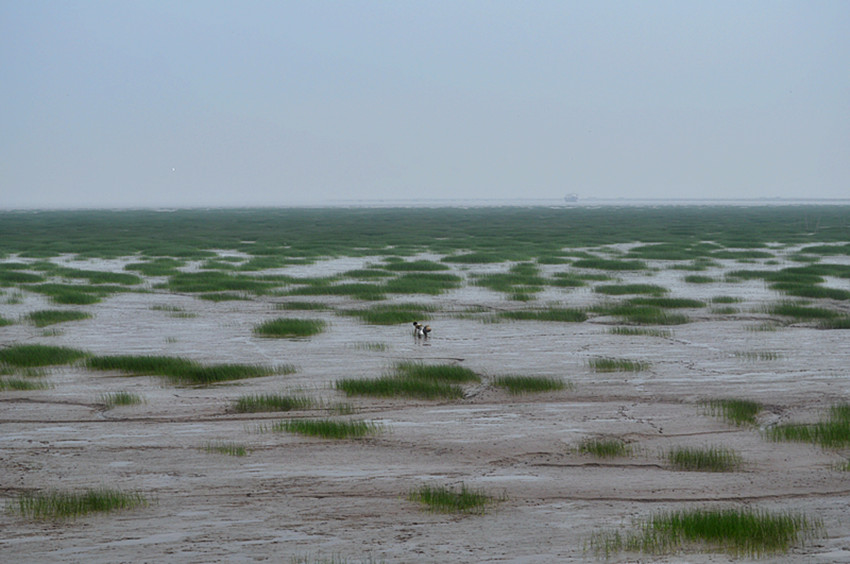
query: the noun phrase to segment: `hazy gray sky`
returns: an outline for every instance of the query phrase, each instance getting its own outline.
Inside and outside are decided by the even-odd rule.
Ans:
[[[277,205],[357,199],[464,198],[561,198],[570,191],[585,197],[850,197],[850,3],[846,1],[479,1],[249,1],[125,0],[82,1],[0,0],[0,207],[240,205]]]

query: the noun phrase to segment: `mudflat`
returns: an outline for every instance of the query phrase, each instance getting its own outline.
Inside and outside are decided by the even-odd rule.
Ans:
[[[603,556],[592,545],[600,533],[633,530],[635,524],[659,512],[694,508],[751,507],[770,512],[802,514],[821,523],[821,533],[765,557],[772,562],[840,562],[850,560],[850,527],[845,516],[850,489],[846,447],[771,440],[768,430],[789,422],[814,423],[850,397],[848,332],[824,327],[818,319],[791,317],[772,307],[792,300],[848,317],[847,299],[788,297],[763,278],[727,275],[742,268],[776,272],[797,266],[804,244],[768,247],[769,257],[748,261],[718,256],[698,271],[703,280],[686,282],[689,271],[670,267],[677,262],[646,257],[638,270],[575,268],[566,263],[536,265],[534,275],[552,281],[562,272],[593,274],[573,288],[544,284],[520,298],[475,282],[485,275],[510,273],[520,260],[480,264],[441,262],[444,256],[427,249],[404,256],[402,261],[445,264],[462,281],[449,290],[425,295],[389,295],[381,305],[415,303],[426,311],[425,318],[375,325],[343,313],[372,306],[351,296],[262,292],[234,300],[201,299],[195,292],[161,286],[165,276],[144,276],[136,291],[116,292],[88,305],[62,305],[24,285],[6,287],[0,297],[0,317],[13,322],[0,328],[0,348],[43,343],[77,349],[92,355],[166,355],[210,365],[227,363],[293,367],[275,374],[203,386],[180,385],[156,375],[129,376],[118,370],[93,370],[83,362],[46,366],[41,374],[21,377],[46,383],[45,389],[0,391],[0,497],[8,509],[0,514],[0,560],[8,562],[576,562],[730,562],[752,557],[693,543],[661,553],[615,551]],[[407,397],[347,396],[334,386],[341,378],[377,378],[408,362],[464,366],[480,376],[480,382],[464,383],[462,398],[432,400]],[[15,510],[22,493],[99,487],[144,494],[147,506],[61,519],[34,519]],[[672,323],[633,323],[611,307],[630,298],[598,292],[599,285],[659,285],[666,296],[702,302],[664,311],[681,316]],[[421,486],[469,487],[493,497],[481,514],[435,512],[408,497]],[[265,269],[251,274],[308,279],[373,268],[386,257],[366,253]],[[275,430],[275,423],[297,418],[372,422],[377,432],[361,438],[328,439]],[[740,465],[728,471],[686,471],[671,464],[667,453],[679,447],[726,449],[740,456]],[[63,255],[36,260],[12,253],[2,263],[48,263],[89,271],[124,273],[137,257],[95,258]],[[311,398],[312,404],[283,412],[240,413],[233,408],[237,398],[264,394],[291,394]],[[268,338],[253,331],[262,322],[282,317],[324,320],[325,330],[306,338]],[[564,382],[563,390],[514,394],[494,384],[503,375],[539,376]],[[707,401],[745,399],[761,405],[755,423],[735,424],[708,408]],[[503,313],[555,307],[587,312],[586,320],[571,322],[511,318]],[[26,320],[29,313],[53,309],[83,310],[91,317],[40,327]],[[588,439],[613,439],[629,447],[623,453],[605,458],[579,448]],[[581,248],[585,252],[623,261],[636,242]],[[629,360],[638,366],[605,372],[593,368],[596,359]],[[136,396],[141,404],[110,406],[103,398],[119,391]],[[850,289],[847,277],[827,275],[819,285],[837,290]],[[427,339],[414,336],[412,321],[426,322],[434,329]],[[818,264],[850,265],[847,254],[823,256]],[[216,444],[245,447],[242,456],[215,450]],[[201,259],[181,264],[180,272],[200,272]],[[228,251],[218,251],[218,258],[250,259]]]

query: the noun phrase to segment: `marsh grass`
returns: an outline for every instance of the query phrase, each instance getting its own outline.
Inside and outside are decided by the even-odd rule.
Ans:
[[[668,289],[654,284],[635,283],[631,284],[615,284],[599,285],[594,288],[594,292],[609,295],[645,294],[655,296],[660,296],[668,292]]]
[[[695,275],[686,275],[683,279],[686,283],[693,284],[708,284],[716,282],[716,279],[710,276],[704,275]]]
[[[573,261],[572,266],[576,268],[591,269],[613,271],[634,271],[645,270],[648,268],[645,262],[638,260],[623,260],[599,258],[586,258]]]
[[[639,327],[614,327],[609,330],[609,333],[618,335],[631,336],[648,336],[664,338],[670,338],[673,336],[673,332],[668,329],[663,329]]]
[[[359,438],[377,434],[383,430],[382,426],[374,422],[358,420],[310,419],[292,419],[271,424],[270,430],[278,432],[287,432],[329,439],[338,439]]]
[[[0,377],[0,391],[19,391],[42,390],[50,388],[50,386],[47,382],[25,378],[13,377]]]
[[[107,512],[120,509],[130,509],[147,506],[149,502],[141,493],[129,493],[118,490],[105,488],[84,490],[80,492],[66,491],[46,491],[21,494],[12,507],[23,516],[35,519],[60,519],[75,518],[93,512]]]
[[[823,329],[850,329],[850,316],[845,316],[843,317],[837,317],[835,318],[822,320],[818,325],[818,328]]]
[[[602,315],[609,315],[619,317],[624,323],[631,323],[639,325],[679,325],[689,323],[690,319],[686,315],[678,313],[671,313],[660,307],[648,305],[640,305],[629,303],[621,303],[623,304],[595,306],[591,309]]]
[[[18,367],[35,367],[70,364],[89,355],[84,351],[66,347],[35,344],[15,345],[0,349],[0,363]]]
[[[417,362],[400,362],[395,365],[393,371],[378,378],[347,378],[336,381],[335,387],[348,395],[361,395],[383,397],[412,397],[424,399],[458,399],[463,397],[464,392],[460,384],[480,382],[480,376],[471,370],[464,367],[453,365],[429,365]]]
[[[327,325],[326,321],[319,319],[310,319],[276,318],[257,325],[254,329],[254,334],[264,337],[283,338],[295,338],[312,336],[320,333],[324,331]]]
[[[587,314],[583,310],[551,306],[541,309],[531,309],[499,312],[497,316],[504,319],[515,320],[545,321],[556,322],[579,323],[587,320]]]
[[[276,310],[302,310],[306,311],[311,310],[329,310],[333,308],[327,304],[320,302],[293,301],[274,304]]]
[[[40,310],[29,313],[26,318],[37,327],[43,327],[54,324],[66,322],[82,320],[91,318],[93,315],[87,312],[72,310]]]
[[[746,424],[755,426],[757,417],[763,408],[761,404],[755,401],[730,398],[720,398],[707,400],[699,403],[710,416],[718,416],[729,422],[738,426]]]
[[[101,394],[98,399],[99,402],[104,404],[108,409],[118,406],[124,406],[135,405],[144,403],[144,398],[138,394],[133,393],[126,391],[119,391],[117,392],[113,392]]]
[[[268,393],[266,394],[260,394],[246,395],[239,398],[233,402],[233,410],[239,413],[251,413],[264,412],[287,411],[312,407],[315,403],[313,399],[305,396],[297,396]]]
[[[285,295],[292,296],[345,296],[366,301],[380,301],[386,299],[386,289],[382,286],[376,284],[366,283],[341,283],[331,284],[323,282],[314,282],[307,285],[297,287],[285,292]]]
[[[748,361],[772,361],[781,359],[783,357],[780,353],[773,351],[737,351],[733,354],[737,358]]]
[[[242,292],[256,294],[266,294],[273,289],[291,281],[291,278],[259,277],[213,270],[211,271],[189,272],[180,272],[171,275],[166,282],[156,287],[179,293],[205,293]]]
[[[593,358],[588,361],[589,366],[593,371],[601,373],[624,372],[639,372],[649,369],[650,363],[643,361],[637,361],[626,359],[602,357],[604,358]]]
[[[589,438],[580,442],[576,449],[578,453],[587,454],[602,458],[608,458],[632,455],[632,447],[624,441],[618,438]]]
[[[406,323],[410,324],[414,321],[426,319],[430,313],[438,309],[430,305],[411,303],[399,303],[397,304],[386,304],[376,305],[365,309],[349,310],[341,311],[342,314],[356,317],[366,323],[376,325],[389,325]]]
[[[703,308],[706,304],[700,300],[685,298],[648,297],[638,297],[627,300],[627,304],[639,306],[649,306],[663,308]]]
[[[790,317],[804,321],[817,320],[827,320],[833,318],[840,317],[839,313],[833,310],[819,307],[812,307],[793,302],[784,302],[767,307],[766,311],[771,314],[786,317]]]
[[[405,261],[393,261],[381,266],[385,269],[394,272],[422,272],[445,271],[450,269],[450,267],[444,264],[428,260],[421,260]]]
[[[740,469],[743,463],[742,457],[733,450],[722,446],[711,446],[702,448],[692,447],[674,447],[667,451],[665,457],[671,466],[677,470],[707,472],[728,472]]]
[[[459,288],[463,280],[460,276],[448,273],[442,273],[423,272],[419,273],[407,273],[384,282],[380,289],[384,292],[392,294],[400,294],[404,295],[411,294],[439,295],[453,289]]]
[[[379,342],[362,342],[358,343],[354,343],[352,346],[355,350],[375,352],[384,352],[389,351],[390,347],[387,343]]]
[[[594,534],[589,541],[590,549],[599,556],[609,557],[614,553],[625,551],[657,555],[687,550],[722,552],[738,557],[759,558],[789,551],[793,546],[819,536],[824,532],[821,520],[811,519],[800,513],[776,513],[752,507],[730,507],[726,508],[696,508],[659,512],[645,520],[637,522],[633,530],[624,534],[617,531],[606,531]]]
[[[743,300],[739,297],[719,295],[721,296],[715,296],[710,299],[710,303],[715,304],[723,304],[725,305],[739,303]]]
[[[774,441],[808,442],[827,448],[843,448],[850,444],[850,404],[838,404],[830,408],[827,418],[812,424],[796,423],[785,423],[768,428],[764,433],[767,438]]]
[[[472,489],[461,483],[459,490],[444,486],[424,485],[411,491],[408,496],[409,501],[417,502],[425,506],[431,511],[447,513],[474,514],[480,515],[485,513],[488,507],[499,501],[506,500],[505,495],[499,498],[493,497],[481,490]]]
[[[97,303],[104,297],[114,293],[104,287],[53,283],[46,283],[37,285],[27,286],[27,290],[39,293],[48,297],[51,302],[63,305],[89,305]],[[119,291],[126,291],[124,288]]]
[[[498,387],[505,388],[509,393],[517,395],[529,393],[538,393],[563,390],[568,387],[566,383],[560,379],[551,377],[514,375],[505,375],[494,378],[493,384]]]
[[[285,374],[295,372],[295,367],[291,365],[283,365],[268,367],[259,365],[233,364],[202,365],[194,361],[179,357],[163,356],[149,356],[117,355],[115,356],[98,356],[87,358],[86,363],[88,368],[96,370],[118,370],[134,376],[148,375],[161,376],[176,384],[187,385],[206,385],[235,380],[268,376],[274,374]]]
[[[207,443],[200,449],[204,452],[214,454],[221,454],[240,457],[248,455],[248,451],[244,444],[231,442],[217,441]]]

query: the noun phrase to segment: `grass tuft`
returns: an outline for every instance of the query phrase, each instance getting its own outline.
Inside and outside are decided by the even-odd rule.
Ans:
[[[64,347],[35,344],[15,345],[0,349],[0,362],[17,367],[34,367],[69,364],[87,356],[86,352],[80,350]]]
[[[623,535],[618,531],[596,533],[590,540],[590,548],[598,555],[608,557],[615,552],[626,551],[642,552],[655,555],[676,552],[686,548],[724,552],[736,557],[760,557],[787,552],[795,545],[822,533],[823,525],[819,520],[812,520],[801,514],[793,513],[774,513],[751,507],[735,508],[697,508],[660,512],[637,524],[636,530]]]
[[[326,321],[318,319],[304,319],[278,318],[262,323],[254,328],[254,334],[264,337],[287,338],[307,337],[321,333],[327,325]]]
[[[116,355],[117,356],[97,356],[87,359],[86,364],[90,369],[101,370],[117,370],[134,375],[151,375],[162,376],[177,384],[192,385],[205,385],[234,380],[268,376],[274,374],[283,374],[295,372],[295,368],[290,365],[271,367],[256,365],[234,364],[204,365],[181,357]]]
[[[373,422],[359,420],[347,421],[328,419],[297,419],[278,422],[271,426],[272,431],[282,431],[330,439],[339,439],[358,438],[377,434],[382,430],[382,426]]]
[[[424,485],[410,492],[408,496],[409,501],[422,503],[431,511],[447,513],[476,514],[483,514],[490,505],[505,498],[494,498],[482,491],[468,488],[465,484],[461,484],[460,489],[456,490],[445,486],[438,486]]]
[[[416,362],[400,362],[395,366],[393,371],[378,378],[347,378],[336,381],[336,388],[350,395],[360,395],[384,397],[412,397],[424,399],[458,399],[463,397],[463,389],[458,384],[480,382],[480,377],[473,371],[464,367],[453,365],[428,365]]]
[[[99,402],[105,404],[108,409],[117,406],[122,406],[135,405],[144,403],[144,399],[140,395],[125,391],[106,393],[99,396]]]
[[[762,405],[756,401],[737,399],[712,399],[700,403],[710,415],[722,417],[725,421],[740,425],[746,424],[753,425],[756,423],[756,417],[762,409]]]
[[[614,358],[596,358],[588,360],[589,366],[596,372],[604,373],[617,372],[639,372],[648,369],[650,365],[648,362]]]
[[[630,455],[632,451],[631,446],[626,443],[622,440],[617,438],[590,438],[584,440],[578,445],[577,450],[580,453],[593,455],[602,458],[607,458]]]
[[[669,450],[666,455],[667,460],[675,469],[688,471],[727,472],[739,469],[742,464],[742,458],[734,450],[720,446],[713,446],[704,448],[684,447],[675,447]]]
[[[843,448],[850,444],[850,404],[839,404],[831,408],[827,418],[812,424],[796,423],[786,423],[766,429],[765,434],[770,440],[781,441],[807,442],[827,448]]]
[[[58,323],[87,319],[92,317],[91,313],[73,310],[42,310],[32,312],[27,315],[27,319],[37,327],[43,327]]]
[[[535,376],[509,375],[504,375],[495,378],[493,382],[495,386],[505,388],[509,393],[514,394],[536,393],[563,390],[568,386],[558,378]]]
[[[295,409],[302,409],[311,407],[315,403],[311,398],[302,396],[294,396],[278,394],[256,394],[243,396],[234,401],[233,406],[234,411],[241,413],[274,412],[277,411],[289,411]]]
[[[220,442],[211,442],[204,445],[202,449],[205,453],[223,454],[231,456],[245,456],[248,452],[246,447],[242,444],[230,442]]]
[[[144,496],[138,493],[128,493],[112,489],[100,488],[86,490],[81,492],[51,491],[28,493],[22,494],[18,499],[15,509],[26,517],[37,519],[58,519],[73,518],[93,512],[106,512],[118,509],[129,509],[146,506],[148,502]]]

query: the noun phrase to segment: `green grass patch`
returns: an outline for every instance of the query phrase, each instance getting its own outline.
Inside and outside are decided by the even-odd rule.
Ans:
[[[386,299],[385,291],[384,287],[376,284],[364,283],[344,283],[330,284],[323,282],[318,282],[314,282],[304,286],[294,288],[286,292],[286,295],[293,296],[345,296],[366,301],[380,301]]]
[[[800,320],[821,320],[835,318],[841,316],[838,312],[833,310],[824,308],[807,306],[793,302],[784,302],[767,307],[767,312],[774,315],[794,318]]]
[[[669,338],[673,336],[673,332],[668,329],[663,329],[639,327],[614,327],[609,330],[609,333],[617,335],[632,336],[647,336]]]
[[[314,310],[327,310],[332,309],[330,305],[320,302],[298,301],[289,301],[275,304],[275,309],[280,310],[301,310],[305,311]]]
[[[462,278],[454,274],[446,273],[436,273],[424,272],[412,274],[414,273],[403,274],[396,278],[386,281],[381,288],[383,292],[394,294],[415,294],[438,295],[461,286]]]
[[[449,270],[451,268],[444,264],[428,260],[415,260],[411,261],[394,261],[382,266],[386,270],[394,272],[428,272]]]
[[[601,458],[608,458],[626,456],[630,455],[632,452],[631,446],[622,440],[617,438],[600,438],[589,438],[580,442],[576,449],[579,453],[592,455]]]
[[[106,512],[147,506],[149,502],[141,493],[130,493],[108,488],[87,489],[81,492],[65,491],[49,491],[26,493],[20,495],[17,501],[9,507],[26,517],[36,519],[49,519],[53,520],[73,518],[94,512]]]
[[[219,441],[214,442],[209,442],[204,445],[201,450],[204,452],[212,454],[224,454],[224,455],[241,457],[247,455],[248,451],[245,445],[239,443]]]
[[[376,305],[366,309],[348,310],[339,312],[345,315],[355,316],[366,323],[376,325],[412,324],[415,321],[426,319],[429,313],[436,311],[437,308],[428,305],[411,303],[401,303],[397,304],[386,304]]]
[[[85,351],[65,347],[34,344],[16,345],[0,349],[0,362],[17,367],[36,367],[68,364],[88,356]]]
[[[632,305],[657,307],[662,308],[704,308],[706,304],[700,300],[684,298],[647,297],[636,297],[628,300],[627,303]]]
[[[179,272],[170,276],[167,282],[157,287],[180,293],[206,293],[239,292],[258,294],[265,294],[291,280],[287,278],[278,279],[271,277],[264,278],[218,271],[201,271],[199,272]]]
[[[337,381],[335,387],[348,395],[359,395],[383,397],[412,397],[431,400],[438,399],[458,399],[463,397],[463,390],[460,384],[480,382],[480,376],[471,370],[464,367],[453,365],[431,365],[415,362],[400,362],[395,366],[393,371],[378,378],[346,378]]]
[[[668,554],[687,550],[700,551],[723,552],[735,557],[757,558],[788,552],[792,547],[823,534],[823,524],[798,513],[776,513],[752,507],[726,508],[694,508],[656,513],[646,520],[637,523],[633,531],[623,534],[618,531],[606,531],[595,534],[590,540],[590,549],[598,555],[608,557],[620,551],[639,552],[655,555]]]
[[[593,371],[602,373],[621,372],[640,372],[648,369],[650,365],[648,362],[617,358],[609,358],[593,358],[588,361],[589,366]]]
[[[177,274],[179,268],[185,266],[185,261],[166,257],[162,257],[143,262],[126,264],[124,268],[126,270],[138,272],[146,276],[169,276]]]
[[[475,514],[483,514],[489,506],[506,498],[494,498],[483,491],[469,488],[465,484],[461,484],[460,488],[456,489],[443,486],[424,485],[410,492],[408,496],[409,501],[420,503],[432,511],[446,513]]]
[[[178,357],[162,356],[149,356],[117,355],[115,356],[96,356],[88,358],[86,364],[88,368],[96,370],[116,370],[135,376],[148,375],[161,376],[176,384],[189,385],[206,385],[235,380],[268,376],[274,374],[284,374],[294,372],[295,368],[290,365],[281,365],[273,368],[258,365],[230,364],[202,365],[194,361]]]
[[[538,393],[562,390],[568,386],[561,379],[550,377],[534,376],[512,375],[503,375],[497,377],[493,380],[493,384],[498,387],[505,388],[509,393],[514,394]]]
[[[25,378],[13,377],[0,377],[0,391],[19,391],[42,390],[47,389],[51,386],[47,382]]]
[[[827,418],[812,424],[798,423],[787,423],[768,428],[764,433],[769,440],[780,441],[809,442],[827,448],[842,448],[850,445],[850,404],[839,404],[831,407]]]
[[[309,337],[320,333],[324,331],[327,325],[326,321],[318,319],[310,319],[276,318],[257,325],[254,329],[254,334],[263,337],[288,338]]]
[[[755,401],[730,398],[722,398],[718,399],[712,399],[701,402],[701,406],[712,416],[718,416],[729,422],[739,426],[745,424],[752,425],[756,425],[756,418],[763,408],[761,404]]]
[[[743,462],[741,456],[731,449],[721,446],[711,446],[702,448],[690,447],[675,447],[666,452],[666,460],[674,469],[687,471],[710,472],[728,472],[740,469]]]
[[[821,321],[818,326],[821,329],[850,329],[850,316],[845,316],[843,317],[838,317],[830,319],[826,319]]]
[[[645,262],[638,260],[622,260],[598,258],[587,258],[577,260],[571,264],[575,268],[591,269],[613,271],[634,271],[645,270],[648,268]]]
[[[239,413],[249,413],[266,412],[289,411],[296,409],[303,409],[311,407],[316,403],[311,398],[304,396],[297,396],[267,393],[269,394],[260,394],[246,395],[239,398],[233,402],[233,410]]]
[[[357,420],[311,419],[297,419],[278,422],[271,426],[271,430],[279,432],[284,431],[308,436],[312,436],[329,439],[338,439],[359,438],[374,435],[382,431],[382,426],[373,422]]]
[[[771,361],[781,359],[781,354],[774,351],[736,351],[734,354],[735,357],[743,360],[752,361]]]
[[[26,318],[37,327],[43,327],[54,324],[73,321],[77,321],[92,318],[91,314],[87,312],[72,310],[40,310],[29,313]]]
[[[554,307],[549,307],[542,309],[507,311],[499,312],[498,317],[513,320],[546,321],[576,323],[585,321],[588,318],[586,312],[577,309]]]
[[[713,304],[732,304],[739,303],[743,300],[741,298],[730,296],[713,296],[710,301]]]
[[[98,399],[99,403],[104,404],[108,409],[118,406],[123,406],[136,405],[144,403],[143,397],[137,394],[126,391],[120,391],[116,392],[113,392],[101,394]]]
[[[686,275],[683,279],[686,283],[695,284],[708,284],[717,281],[712,277],[704,275]]]
[[[599,285],[594,288],[594,292],[609,295],[648,294],[646,295],[661,296],[670,290],[657,285],[636,283],[634,284],[617,284]]]

